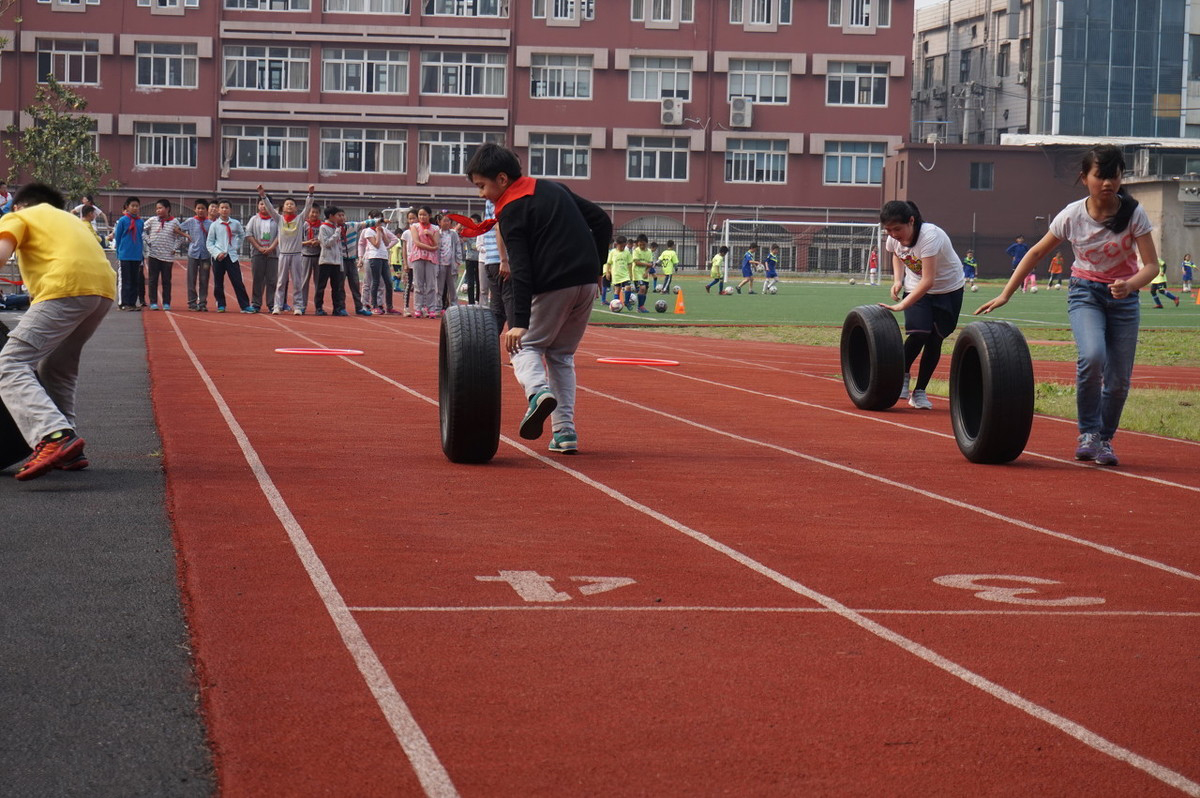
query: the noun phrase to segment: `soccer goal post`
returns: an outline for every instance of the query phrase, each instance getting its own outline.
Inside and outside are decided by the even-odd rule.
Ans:
[[[875,223],[827,222],[737,219],[723,221],[721,243],[729,248],[725,263],[725,279],[729,279],[730,269],[739,276],[743,255],[752,244],[758,246],[754,260],[764,262],[773,244],[779,247],[779,271],[781,275],[814,275],[832,277],[866,277],[872,248],[881,249],[881,227]]]

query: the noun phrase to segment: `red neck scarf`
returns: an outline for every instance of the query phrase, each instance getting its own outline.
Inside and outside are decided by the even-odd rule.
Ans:
[[[494,214],[498,217],[501,211],[509,202],[533,195],[536,187],[536,179],[526,176],[522,176],[509,184],[505,191],[494,203],[495,207]],[[478,223],[468,217],[455,214],[448,214],[449,219],[462,226],[460,235],[467,238],[476,237],[485,233],[492,229],[497,222],[497,218],[489,218]]]
[[[222,224],[226,227],[227,235],[227,242],[231,245],[233,238],[231,225],[229,220],[220,220],[221,224]]]
[[[271,215],[266,211],[258,212],[258,216],[263,219],[267,220],[271,219]]]
[[[202,223],[208,219],[207,215],[197,215],[194,217],[197,221]]]
[[[290,224],[297,216],[299,214],[291,213],[293,214],[283,213],[282,212],[281,216],[285,222]]]
[[[122,214],[129,218],[130,222],[127,231],[130,238],[136,242],[140,240],[140,236],[138,235],[136,221],[140,218],[136,215],[128,212]]]

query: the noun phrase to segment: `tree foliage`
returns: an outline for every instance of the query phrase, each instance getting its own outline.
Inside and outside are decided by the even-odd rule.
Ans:
[[[8,183],[43,182],[58,188],[65,196],[73,198],[95,192],[111,169],[109,162],[98,155],[93,145],[92,120],[81,113],[87,108],[87,101],[71,89],[48,76],[47,82],[37,88],[34,103],[23,110],[32,120],[32,124],[22,130],[16,122],[6,128],[6,154],[11,164],[7,179]],[[111,181],[106,187],[115,188],[117,184]]]

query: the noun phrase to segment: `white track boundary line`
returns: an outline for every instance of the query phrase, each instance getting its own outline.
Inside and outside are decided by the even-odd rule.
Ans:
[[[685,525],[586,475],[571,469],[502,435],[503,441],[520,452],[675,530],[787,589],[810,600],[851,623],[997,699],[1055,728],[1100,753],[1130,765],[1194,798],[1200,798],[1200,784],[1169,768],[1140,755],[1093,732],[1080,724],[1039,705],[847,607],[834,599],[806,586],[727,545]],[[1150,564],[1196,580],[1200,577],[1089,542],[1045,530],[1049,534]],[[437,402],[350,358],[342,357],[345,361],[435,406]],[[796,452],[799,457],[890,484],[901,485],[863,472]],[[692,422],[684,422],[733,438],[753,443],[759,443]],[[963,505],[986,515],[1004,518],[988,511]],[[924,495],[928,492],[908,486],[904,487]],[[760,444],[776,450],[786,451],[782,447]],[[931,498],[941,498],[955,504],[962,503],[929,494]],[[1013,519],[1018,526],[1031,526]],[[342,610],[350,614],[343,603]]]
[[[412,766],[427,796],[449,797],[459,795],[447,772],[352,614],[302,527],[292,513],[226,401],[188,343],[178,325],[171,318],[171,323],[178,340],[200,377],[234,437],[261,490],[287,534],[299,559],[327,610],[340,636]]]
[[[374,613],[460,613],[483,612],[607,612],[616,613],[671,612],[773,614],[832,614],[831,610],[823,607],[737,607],[672,605],[634,606],[598,606],[539,604],[522,605],[444,606],[357,606],[348,608],[351,612]],[[1200,618],[1200,612],[1178,611],[1101,610],[922,610],[897,608],[855,608],[850,611],[866,615],[943,616],[1022,616],[1045,617],[1118,617],[1154,618]]]

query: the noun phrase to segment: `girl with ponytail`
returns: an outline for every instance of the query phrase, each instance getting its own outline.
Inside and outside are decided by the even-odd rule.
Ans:
[[[1119,461],[1111,446],[1130,387],[1140,319],[1138,293],[1158,272],[1158,255],[1151,235],[1152,227],[1144,209],[1120,187],[1126,162],[1119,147],[1104,145],[1091,148],[1082,159],[1080,176],[1089,196],[1068,205],[1054,219],[1046,236],[1024,255],[1000,295],[976,310],[974,314],[989,313],[1005,304],[1030,272],[1064,241],[1070,241],[1075,257],[1068,289],[1068,313],[1077,349],[1077,403],[1079,436],[1074,458],[1114,467]]]

